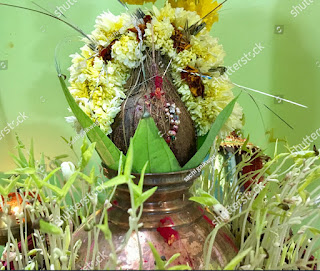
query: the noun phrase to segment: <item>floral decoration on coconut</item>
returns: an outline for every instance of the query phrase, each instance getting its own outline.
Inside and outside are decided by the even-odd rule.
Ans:
[[[162,9],[143,10],[139,9],[133,14],[124,13],[118,16],[106,11],[97,17],[95,27],[91,34],[84,40],[86,44],[81,49],[81,53],[72,54],[72,65],[70,69],[69,90],[78,105],[93,122],[97,123],[104,134],[109,136],[117,148],[126,154],[131,139],[143,125],[140,121],[148,116],[152,118],[159,133],[170,148],[178,163],[172,161],[171,171],[181,170],[197,153],[197,138],[208,135],[219,115],[234,98],[231,82],[226,79],[223,61],[225,53],[217,38],[210,37],[209,31],[213,23],[218,20],[217,11],[222,7],[217,2],[205,1],[168,1]],[[210,138],[211,144],[217,134],[224,137],[233,131],[242,127],[242,109],[236,102],[226,116],[221,116],[222,126]],[[142,4],[143,1],[125,1],[130,4]],[[224,80],[214,80],[222,76]],[[126,7],[126,3],[120,2]]]

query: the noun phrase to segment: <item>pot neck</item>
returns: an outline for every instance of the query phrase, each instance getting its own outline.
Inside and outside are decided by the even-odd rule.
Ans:
[[[160,174],[145,174],[143,190],[145,191],[157,186],[158,188],[154,194],[143,204],[143,213],[140,221],[142,222],[145,228],[155,228],[160,227],[164,218],[166,221],[165,226],[180,226],[192,223],[202,215],[197,204],[189,200],[190,196],[189,189],[192,185],[194,181],[199,175],[199,173],[191,170],[186,171]],[[128,228],[128,209],[131,208],[130,195],[127,185],[122,185],[118,187],[112,202],[113,206],[109,211],[109,221],[117,225]],[[117,176],[116,172],[111,170],[107,170],[106,177],[111,178]],[[133,180],[138,183],[140,178],[140,174],[131,174],[137,177]]]

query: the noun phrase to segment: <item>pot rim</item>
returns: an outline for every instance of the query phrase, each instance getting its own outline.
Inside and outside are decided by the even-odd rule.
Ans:
[[[158,176],[163,176],[182,175],[187,174],[197,169],[197,167],[195,168],[179,171],[173,172],[155,173],[145,173],[144,176],[153,176],[151,177]],[[108,167],[103,163],[102,164],[103,168],[104,168],[111,172],[118,173],[118,170],[115,170],[111,169]],[[137,176],[141,176],[141,173],[133,173],[132,171],[131,175]]]
[[[144,184],[147,185],[153,185],[151,186],[160,185],[172,185],[176,184],[187,183],[185,184],[191,183],[201,175],[201,170],[200,172],[194,169],[190,169],[186,170],[174,172],[160,173],[148,173],[144,174]],[[118,171],[109,168],[102,163],[103,167],[106,169],[105,176],[109,178],[112,178],[118,175]],[[141,175],[141,173],[131,173],[132,176],[136,177],[136,179],[140,179]],[[114,176],[108,176],[109,174]],[[187,176],[189,178],[186,180]]]

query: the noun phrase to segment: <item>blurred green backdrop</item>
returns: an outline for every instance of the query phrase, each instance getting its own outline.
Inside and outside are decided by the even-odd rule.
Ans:
[[[258,101],[264,120],[264,126],[255,104],[249,96],[244,92],[240,100],[245,112],[246,119],[245,134],[250,134],[252,142],[266,148],[268,140],[272,140],[277,137],[281,139],[287,138],[291,145],[301,143],[302,139],[320,127],[317,117],[320,109],[317,105],[320,95],[319,91],[320,81],[320,35],[319,22],[320,2],[314,2],[301,11],[297,8],[293,11],[294,6],[298,6],[302,2],[289,0],[278,1],[274,0],[262,1],[245,0],[239,1],[229,0],[221,11],[220,21],[212,28],[212,35],[218,37],[223,45],[227,54],[225,61],[226,66],[231,66],[258,44],[265,48],[246,65],[233,73],[231,78],[235,83],[283,97],[307,105],[308,109],[280,102],[275,99],[252,93],[256,99],[264,103],[279,114],[295,128],[292,130],[271,113]],[[65,122],[64,117],[70,115],[56,75],[54,60],[54,56],[57,45],[64,72],[70,63],[69,54],[76,51],[82,45],[78,41],[77,33],[59,21],[34,13],[2,6],[0,13],[0,131],[10,122],[17,119],[20,113],[25,114],[25,121],[0,140],[0,171],[5,171],[12,167],[13,163],[8,153],[14,151],[16,131],[26,143],[34,137],[36,153],[43,152],[49,156],[55,156],[63,153],[72,154],[60,136],[68,137],[76,135],[73,129]],[[67,18],[86,32],[92,31],[96,16],[106,9],[118,15],[125,10],[116,0],[79,0],[63,12]],[[67,2],[63,0],[35,0],[36,3],[53,12]],[[2,2],[37,8],[31,1],[15,1],[11,0]],[[157,5],[161,7],[164,1],[158,1]],[[268,144],[269,152],[274,147]]]
[[[317,119],[320,109],[317,103],[320,97],[320,32],[319,25],[320,1],[311,3],[303,10],[296,7],[303,2],[299,0],[245,0],[239,1],[229,0],[224,6],[221,12],[220,21],[213,26],[212,35],[219,38],[226,51],[225,65],[230,67],[258,44],[265,48],[253,59],[232,74],[231,79],[238,84],[259,90],[307,105],[308,109],[280,102],[275,99],[251,93],[259,102],[264,121],[264,126],[254,101],[244,92],[240,100],[246,116],[245,135],[249,134],[252,142],[266,149],[268,153],[272,153],[274,145],[268,143],[276,138],[289,140],[290,145],[300,144],[305,136],[309,136],[319,128],[320,124]],[[26,11],[0,6],[0,133],[11,122],[17,119],[20,113],[25,115],[25,120],[6,136],[0,138],[0,173],[15,167],[8,153],[15,152],[15,131],[26,144],[33,138],[35,142],[35,153],[39,156],[42,151],[48,156],[53,157],[62,154],[69,154],[71,161],[75,159],[74,155],[60,136],[68,138],[75,135],[74,130],[65,122],[64,117],[69,116],[68,106],[60,87],[56,74],[54,60],[55,51],[57,51],[65,74],[70,63],[69,54],[76,52],[81,45],[77,33],[62,23],[45,16]],[[93,30],[95,18],[103,11],[111,10],[115,15],[125,11],[117,0],[78,0],[63,14],[72,22],[88,33]],[[36,3],[53,12],[58,7],[66,4],[67,0],[35,0]],[[292,130],[267,110],[262,103],[275,111],[295,128]],[[36,8],[31,1],[2,0],[2,2]],[[162,6],[165,0],[157,1],[157,6]],[[97,155],[94,160],[99,163]],[[318,137],[314,142],[319,143]],[[239,91],[235,87],[235,94]],[[82,144],[80,139],[77,144]]]
[[[256,106],[249,96],[244,92],[240,100],[245,112],[246,119],[245,134],[250,134],[252,142],[272,151],[273,145],[267,144],[268,140],[287,138],[291,145],[299,144],[305,136],[310,134],[320,127],[317,117],[320,110],[317,105],[320,95],[319,89],[320,83],[320,35],[319,22],[320,2],[314,2],[301,11],[293,12],[293,7],[302,3],[296,0],[260,0],[262,1],[246,0],[239,1],[229,0],[224,6],[221,12],[220,21],[213,26],[212,35],[218,37],[223,45],[227,54],[225,61],[226,66],[231,66],[258,44],[265,48],[246,65],[233,73],[231,78],[235,83],[283,97],[307,105],[307,109],[284,103],[280,103],[275,99],[252,93],[254,97],[281,115],[295,130],[288,127],[259,103],[264,120],[264,127]],[[70,63],[69,54],[76,51],[81,45],[77,33],[59,21],[34,13],[2,6],[0,10],[0,131],[22,113],[27,117],[23,122],[0,141],[0,171],[6,171],[14,166],[8,152],[14,152],[15,140],[15,131],[26,143],[34,137],[36,153],[44,152],[48,157],[66,153],[73,155],[61,137],[75,136],[73,129],[65,122],[64,117],[70,115],[56,75],[54,60],[54,56],[57,45],[64,72]],[[96,16],[106,9],[118,15],[125,10],[116,0],[79,0],[63,13],[67,18],[86,32],[92,31]],[[35,0],[36,3],[53,12],[67,2],[63,0]],[[31,1],[2,0],[3,2],[37,8]],[[162,6],[165,0],[157,1],[157,6]],[[314,141],[319,143],[320,139]]]

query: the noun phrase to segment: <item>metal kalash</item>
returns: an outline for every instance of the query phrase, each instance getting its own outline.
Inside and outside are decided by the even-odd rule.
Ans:
[[[214,227],[212,223],[213,218],[198,204],[188,200],[190,196],[189,190],[194,180],[199,176],[193,175],[190,179],[191,170],[186,171],[161,174],[146,174],[144,181],[144,191],[156,186],[159,187],[150,199],[144,204],[142,217],[140,221],[144,225],[139,231],[139,237],[143,258],[143,270],[154,270],[155,266],[155,261],[148,242],[152,242],[154,246],[163,259],[167,260],[176,253],[181,253],[180,257],[173,262],[173,265],[183,264],[188,265],[193,269],[201,269],[204,265],[204,244],[207,237]],[[130,199],[130,194],[126,185],[118,186],[113,202],[113,207],[108,210],[109,225],[113,235],[113,242],[116,248],[121,247],[129,227],[128,223],[129,217],[127,210],[131,208]],[[217,234],[211,256],[213,267],[224,267],[237,254],[238,250],[233,237],[227,230],[223,228]],[[128,243],[122,250],[118,252],[119,269],[139,269],[139,263],[140,261],[137,234],[133,233],[130,237]],[[86,255],[88,247],[93,247],[92,241],[88,244],[88,232],[82,227],[74,233],[74,241],[81,239],[83,242],[78,255]],[[109,255],[111,251],[109,244],[101,232],[98,239],[99,247],[99,252],[105,255]],[[77,262],[77,268],[84,268],[88,264],[85,256],[79,258]],[[109,178],[115,177],[117,172],[110,170],[106,170],[106,176]],[[105,257],[100,264],[102,268],[107,262],[109,257]],[[140,179],[140,174],[134,174],[136,182]],[[95,216],[98,222],[101,216],[101,211]],[[94,217],[92,215],[91,222]]]

